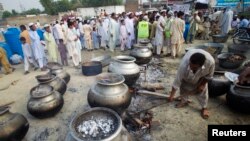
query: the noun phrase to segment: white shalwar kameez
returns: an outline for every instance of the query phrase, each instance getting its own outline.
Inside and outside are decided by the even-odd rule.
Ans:
[[[74,29],[72,29],[68,28],[67,33],[67,42],[68,52],[69,52],[73,53],[71,54],[72,56],[72,60],[74,64],[74,66],[78,66],[79,64],[79,57],[78,52],[76,47],[76,43],[75,39],[77,39],[77,37],[75,33],[74,34]]]
[[[115,20],[111,18],[110,20],[109,27],[109,37],[110,35],[109,42],[109,47],[110,51],[112,51],[113,52],[115,48],[116,44],[114,43],[116,43],[116,39],[118,35],[116,35],[116,21]]]
[[[215,62],[213,57],[207,52],[201,49],[194,49],[189,51],[188,51],[183,58],[179,68],[177,72],[177,74],[173,84],[173,87],[176,89],[180,88],[180,94],[182,98],[183,102],[187,102],[188,100],[189,95],[186,95],[186,93],[194,90],[198,88],[199,82],[203,79],[211,79],[213,76],[215,66]],[[190,61],[190,57],[195,53],[200,53],[204,55],[205,55],[206,59],[204,65],[195,73],[191,70],[189,66]],[[197,98],[202,108],[207,108],[208,98],[208,88],[206,83],[205,89],[202,92],[198,93],[194,93],[194,94]]]
[[[38,35],[37,31],[29,31],[29,33],[31,41],[31,45],[35,59],[36,59],[37,62],[38,60],[39,67],[42,68],[46,65],[46,58],[44,50],[44,46],[41,44],[39,35]]]
[[[127,29],[127,32],[131,34],[129,36],[128,34],[127,47],[129,49],[131,49],[131,47],[135,38],[134,27],[134,19],[133,18],[131,19],[127,17],[125,20],[125,25]]]

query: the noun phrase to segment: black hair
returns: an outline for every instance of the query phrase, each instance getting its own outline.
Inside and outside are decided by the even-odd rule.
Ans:
[[[72,26],[73,24],[74,26],[74,22],[70,21],[68,23],[68,27]]]
[[[24,25],[20,25],[20,29],[22,30],[26,30],[26,26]]]
[[[195,53],[190,57],[190,61],[192,64],[196,64],[200,66],[203,66],[205,62],[206,58],[204,54],[200,53]]]
[[[180,11],[177,13],[177,17],[180,17],[184,15],[184,12]]]
[[[26,39],[24,37],[20,37],[20,41],[26,41]]]
[[[115,13],[113,13],[112,12],[111,17],[115,17]]]

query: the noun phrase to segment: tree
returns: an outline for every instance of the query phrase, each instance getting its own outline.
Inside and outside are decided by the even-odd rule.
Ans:
[[[54,6],[56,5],[52,4],[55,2],[52,0],[40,0],[41,5],[44,7],[46,13],[51,14],[49,15],[53,15],[57,14],[56,11],[55,7]]]
[[[17,16],[18,14],[18,12],[16,10],[12,9],[12,16]]]
[[[39,10],[41,9],[31,8],[33,9],[30,9],[26,11],[23,12],[23,14],[33,15],[37,15],[43,13]]]
[[[4,19],[12,16],[12,13],[8,11],[4,11],[2,17]]]

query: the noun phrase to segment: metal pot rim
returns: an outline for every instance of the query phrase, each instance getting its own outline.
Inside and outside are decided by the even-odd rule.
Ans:
[[[120,74],[114,73],[103,73],[98,76],[100,78],[97,83],[103,85],[113,86],[114,85],[122,84],[125,80],[124,76]],[[102,79],[101,80],[102,76],[107,77],[108,77],[112,76],[117,77],[118,81],[117,82],[113,82],[107,83],[105,81],[105,83],[101,81]]]
[[[250,89],[250,86],[243,86],[238,84],[238,81],[235,81],[233,82],[235,87],[240,88],[246,89]]]
[[[40,86],[42,86],[40,84],[34,87],[30,90],[30,96],[33,98],[37,99],[45,97],[52,94],[54,92],[54,88],[52,86],[48,85],[43,85],[46,86],[51,88],[51,91],[46,94],[45,94],[41,96],[37,96],[33,94],[34,89],[35,89]]]
[[[134,63],[136,60],[137,59],[131,56],[119,55],[121,56],[115,56],[114,59],[115,61],[125,63]],[[130,59],[128,61],[120,60],[122,59]]]
[[[9,112],[10,107],[8,106],[3,106],[5,107],[1,107],[0,110],[0,115],[2,115],[6,113],[7,112]]]
[[[118,122],[118,126],[115,132],[107,138],[105,139],[100,140],[103,141],[109,141],[116,137],[121,131],[122,129],[122,121],[119,115],[117,114],[119,113],[117,113],[111,109],[103,107],[95,107],[93,108],[92,108],[84,112],[82,112],[73,117],[70,123],[70,133],[72,137],[78,141],[82,141],[82,140],[78,138],[75,134],[73,124],[78,117],[89,112],[97,110],[101,110],[106,111],[112,114],[117,118]]]

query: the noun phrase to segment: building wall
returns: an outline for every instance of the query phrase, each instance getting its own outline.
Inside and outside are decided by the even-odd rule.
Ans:
[[[26,25],[30,23],[31,22],[35,22],[33,23],[37,22],[38,19],[39,21],[41,25],[41,26],[47,23],[49,24],[50,23],[56,20],[57,18],[58,20],[58,16],[41,16],[27,17],[23,17],[19,16],[21,17],[11,17],[6,19],[7,24],[12,26],[15,25],[19,25],[23,24]]]
[[[138,0],[126,0],[125,7],[125,11],[128,12],[134,12],[138,11],[138,5],[139,7]]]
[[[106,13],[110,14],[114,12],[117,13],[121,13],[125,11],[125,7],[123,5],[121,6],[113,6],[97,7],[83,8],[79,8],[78,7],[77,12],[79,15],[77,16],[80,16],[84,18],[87,17],[91,17],[95,16],[100,15],[101,11],[101,9],[103,9],[107,12]]]

